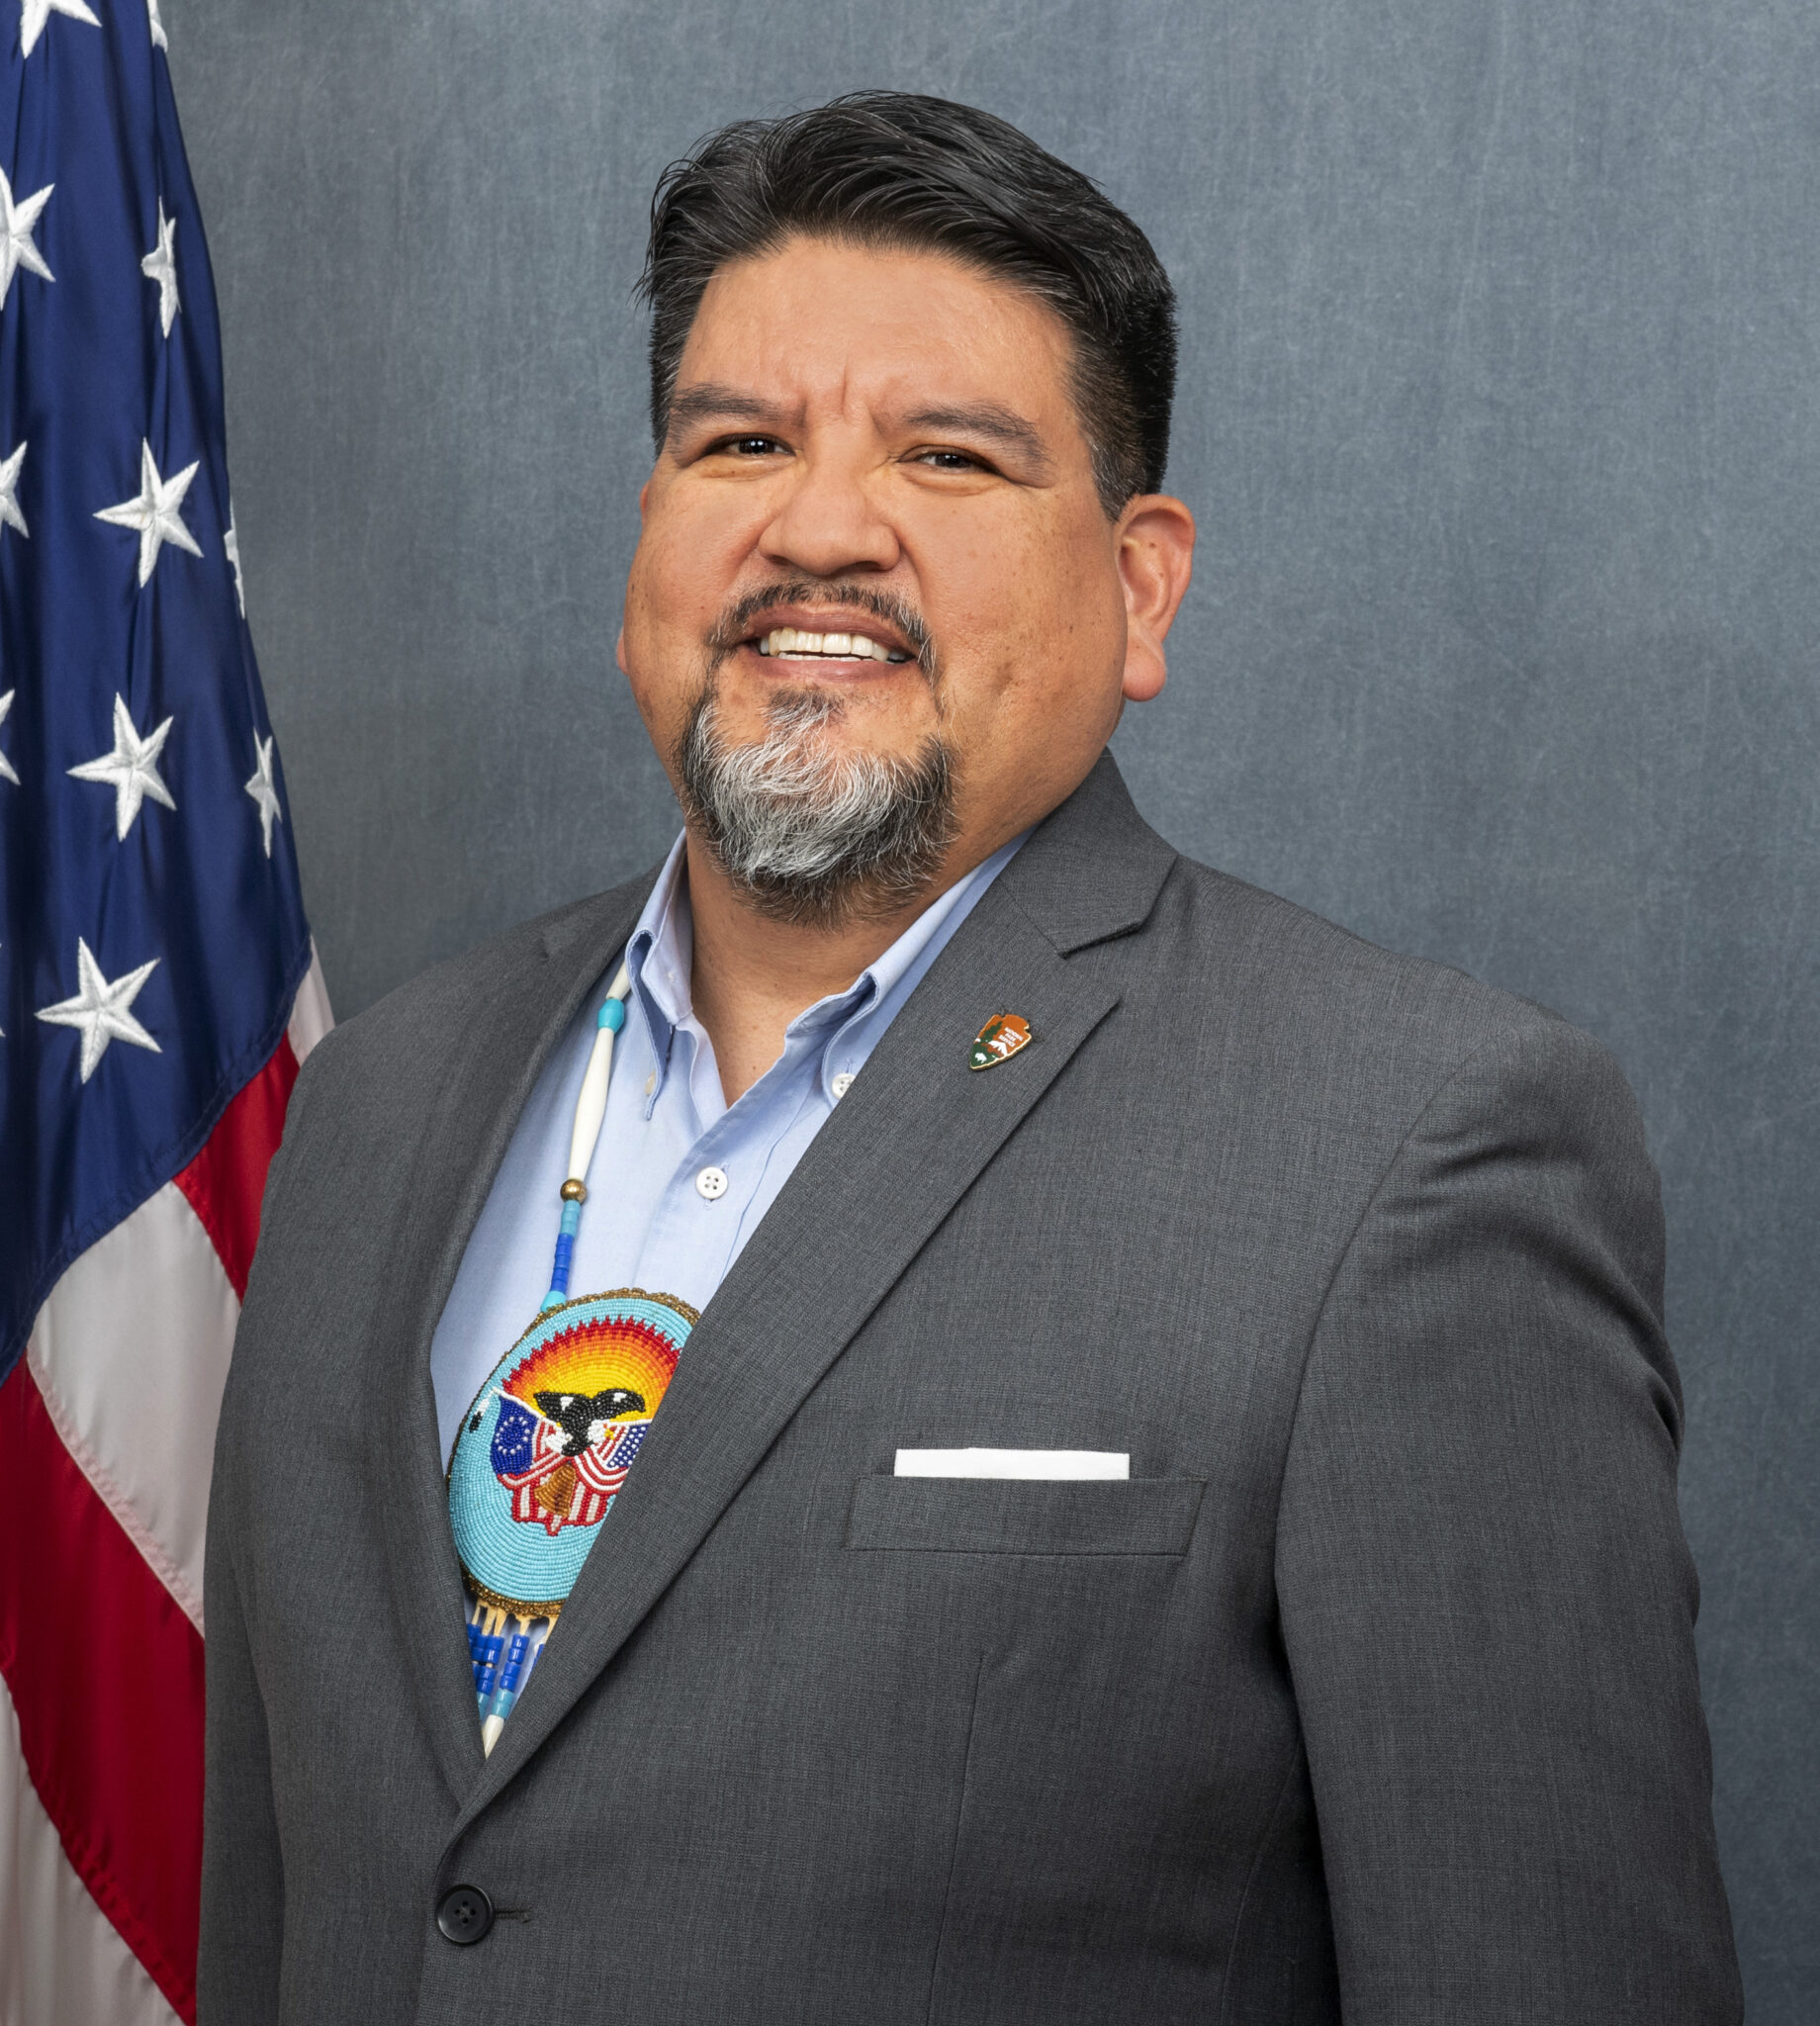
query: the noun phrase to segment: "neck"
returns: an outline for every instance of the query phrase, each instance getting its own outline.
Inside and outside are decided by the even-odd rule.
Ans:
[[[930,903],[987,854],[952,855],[930,885],[891,913],[818,926],[776,920],[760,912],[736,890],[691,831],[686,844],[686,866],[693,934],[691,1000],[694,1013],[712,1041],[726,1102],[731,1105],[779,1058],[790,1021],[821,998],[843,991],[908,928]]]

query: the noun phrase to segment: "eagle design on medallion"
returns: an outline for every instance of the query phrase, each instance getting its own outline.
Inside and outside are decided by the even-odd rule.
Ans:
[[[542,1314],[488,1377],[461,1424],[449,1467],[450,1516],[462,1566],[474,1595],[520,1615],[550,1614],[559,1610],[648,1435],[696,1314],[675,1298],[632,1289],[575,1299]]]
[[[619,1490],[649,1425],[643,1395],[627,1387],[609,1387],[591,1396],[545,1389],[534,1394],[535,1414],[514,1396],[503,1397],[489,1451],[495,1475],[512,1494],[512,1519],[522,1523],[540,1523],[552,1537],[564,1526],[596,1524]]]

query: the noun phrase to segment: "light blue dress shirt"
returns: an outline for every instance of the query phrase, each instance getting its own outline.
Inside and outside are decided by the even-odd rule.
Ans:
[[[591,1167],[570,1281],[571,1298],[626,1286],[675,1297],[703,1310],[814,1137],[917,984],[1024,839],[1020,835],[940,896],[846,991],[819,1000],[789,1024],[782,1055],[731,1107],[726,1104],[711,1040],[691,1011],[692,930],[681,837],[673,848],[629,942],[626,960],[632,983],[625,1026],[617,1038],[604,1119]],[[534,1320],[549,1282],[576,1101],[594,1035],[604,976],[550,1057],[527,1102],[469,1243],[433,1337],[431,1365],[443,1458],[449,1457],[463,1416],[494,1367]]]

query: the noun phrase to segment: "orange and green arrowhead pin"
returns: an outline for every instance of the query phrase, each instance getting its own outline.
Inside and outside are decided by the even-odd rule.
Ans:
[[[1000,1013],[986,1023],[969,1049],[968,1063],[970,1070],[984,1070],[1008,1059],[1029,1045],[1034,1037],[1028,1020],[1016,1014]]]

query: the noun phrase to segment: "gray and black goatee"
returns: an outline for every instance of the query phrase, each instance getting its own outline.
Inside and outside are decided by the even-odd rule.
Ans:
[[[683,804],[718,866],[755,907],[774,919],[822,926],[894,912],[927,887],[956,837],[954,761],[946,743],[932,735],[912,759],[830,752],[815,734],[844,715],[844,699],[824,691],[781,691],[769,705],[767,736],[755,745],[729,745],[723,738],[712,682],[693,710],[679,750],[678,767]]]

